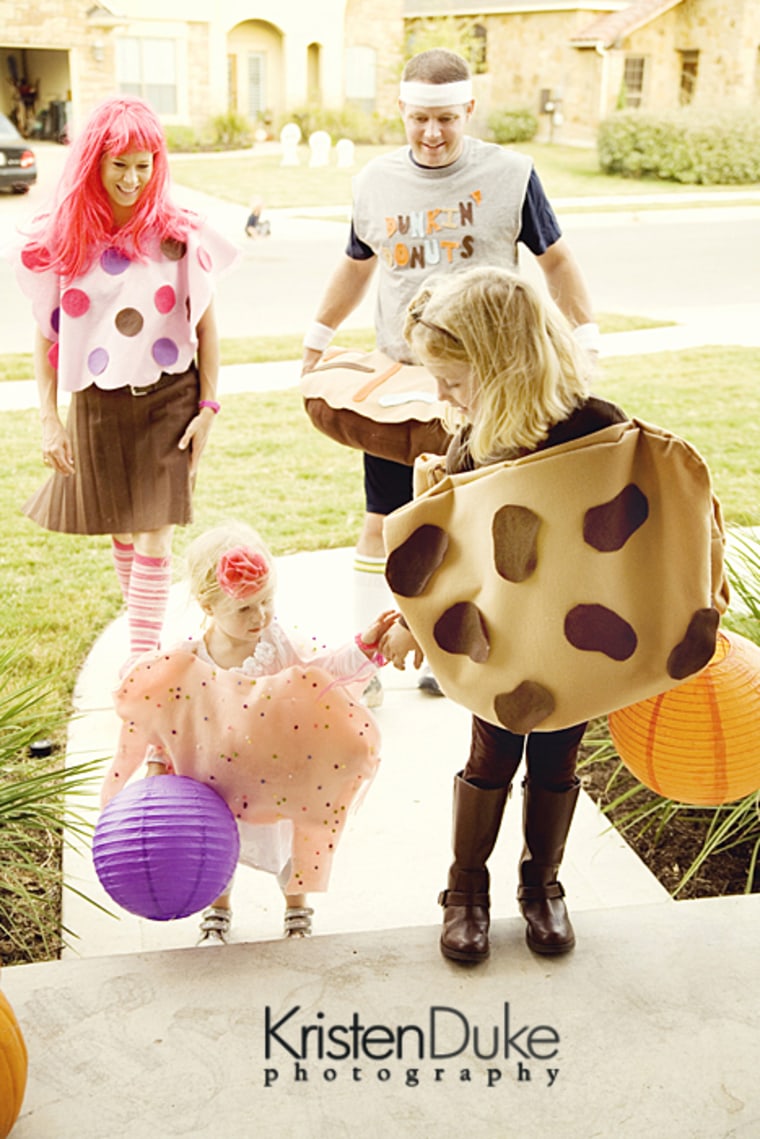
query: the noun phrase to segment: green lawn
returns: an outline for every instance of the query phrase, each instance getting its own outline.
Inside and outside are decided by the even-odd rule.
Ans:
[[[282,393],[227,396],[199,474],[193,527],[177,533],[175,549],[180,556],[191,536],[226,516],[239,516],[260,528],[276,553],[353,544],[363,512],[360,454],[335,444],[311,428],[296,390]],[[60,699],[67,700],[82,660],[100,630],[120,610],[121,600],[111,566],[109,540],[45,533],[21,515],[19,507],[45,476],[39,458],[39,429],[36,411],[6,412],[0,422],[0,440],[5,460],[0,476],[0,509],[7,523],[0,558],[0,638],[4,644],[17,643],[21,627],[29,641],[22,665],[29,675],[61,673]],[[759,349],[706,348],[684,352],[604,361],[596,386],[597,392],[620,403],[629,413],[682,434],[699,449],[709,463],[728,523],[760,525],[760,452],[755,444],[753,424],[760,422]]]
[[[306,214],[313,207],[347,205],[351,200],[351,183],[354,176],[371,158],[392,148],[388,147],[356,146],[354,168],[339,170],[334,163],[327,167],[309,168],[307,147],[301,147],[301,164],[296,167],[282,167],[278,155],[252,149],[227,156],[171,155],[172,176],[177,183],[247,207],[255,194],[263,199],[266,208],[303,207]],[[550,198],[604,197],[616,196],[624,208],[626,199],[638,194],[655,192],[665,197],[684,193],[684,185],[656,180],[625,179],[600,173],[595,149],[527,142],[514,147],[532,158]],[[711,192],[723,189],[738,189],[733,187],[710,186]],[[741,187],[749,193],[759,187]]]

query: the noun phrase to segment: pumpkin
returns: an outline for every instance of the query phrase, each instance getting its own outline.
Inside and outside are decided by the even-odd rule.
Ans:
[[[608,718],[611,736],[623,764],[648,788],[665,797],[691,805],[714,806],[738,800],[760,789],[760,647],[735,632],[720,630],[714,655],[706,667],[697,675],[669,691],[611,713]]]
[[[0,991],[0,1139],[5,1139],[9,1135],[20,1112],[26,1085],[28,1062],[26,1047],[22,1033],[11,1007],[4,995]]]

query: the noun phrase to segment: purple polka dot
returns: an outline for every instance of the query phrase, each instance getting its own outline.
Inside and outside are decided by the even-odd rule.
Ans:
[[[130,259],[115,249],[109,248],[103,252],[100,258],[100,264],[102,268],[107,274],[115,276],[122,274],[130,267]]]
[[[60,307],[56,307],[51,314],[50,323],[52,330],[56,333],[58,333],[60,328]]]
[[[106,369],[109,363],[109,356],[107,351],[103,348],[95,348],[88,356],[87,362],[90,373],[95,376],[101,375]]]
[[[152,345],[152,356],[156,363],[163,367],[169,366],[175,363],[178,358],[179,350],[175,342],[169,338],[160,338]]]

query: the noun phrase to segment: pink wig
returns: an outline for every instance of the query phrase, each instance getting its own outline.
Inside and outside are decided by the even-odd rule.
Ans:
[[[35,236],[35,244],[50,254],[40,259],[69,281],[84,272],[105,242],[128,256],[140,259],[146,256],[147,243],[152,239],[185,238],[193,216],[173,205],[169,196],[170,177],[166,142],[159,119],[147,103],[135,96],[119,95],[107,99],[96,108],[71,148],[51,206]],[[138,151],[150,152],[153,156],[153,174],[141,196],[130,220],[120,228],[115,226],[110,202],[101,180],[101,160],[106,154],[121,155]]]

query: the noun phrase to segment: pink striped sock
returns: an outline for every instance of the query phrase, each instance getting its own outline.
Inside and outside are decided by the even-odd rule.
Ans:
[[[148,557],[135,551],[127,607],[131,649],[133,653],[147,651],[158,647],[171,583],[171,557]]]
[[[112,537],[112,551],[115,571],[126,603],[128,599],[134,554],[134,545],[121,543]]]

